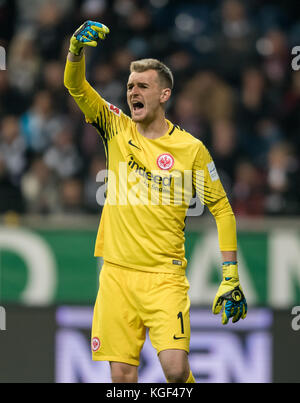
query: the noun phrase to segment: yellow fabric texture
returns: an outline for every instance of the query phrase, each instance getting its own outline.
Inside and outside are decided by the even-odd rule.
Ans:
[[[192,372],[191,370],[188,378],[185,383],[196,383],[196,382],[192,373]]]
[[[216,218],[221,250],[236,250],[235,220],[222,185],[209,152],[201,141],[167,120],[169,129],[161,138],[153,140],[146,138],[139,133],[134,122],[118,108],[104,100],[91,86],[85,78],[85,61],[84,56],[78,63],[67,60],[64,79],[65,85],[85,116],[86,121],[96,128],[102,139],[106,151],[108,175],[106,200],[103,209],[95,246],[95,256],[103,256],[104,260],[121,266],[138,270],[184,274],[187,263],[185,256],[184,233],[186,214],[192,194],[196,191],[202,203],[206,205]],[[170,169],[162,169],[163,164],[171,161]],[[190,180],[191,187],[183,185]]]
[[[237,251],[237,245],[236,222],[235,217],[227,197],[224,197],[216,202],[208,205],[210,211],[215,218],[218,231],[219,243],[221,251]]]
[[[190,332],[190,319],[189,315],[190,303],[188,294],[189,284],[187,279],[181,275],[170,273],[160,273],[146,272],[117,266],[105,261],[100,274],[100,285],[94,309],[92,332],[92,348],[95,340],[97,345],[92,350],[93,360],[116,361],[138,366],[140,354],[146,335],[146,328],[149,328],[149,338],[158,355],[162,350],[171,349],[179,349],[189,352]]]
[[[187,383],[196,383],[196,382],[191,370],[190,371],[189,375],[186,381],[184,382]],[[166,383],[171,383],[167,380],[169,379],[165,380],[168,382]]]

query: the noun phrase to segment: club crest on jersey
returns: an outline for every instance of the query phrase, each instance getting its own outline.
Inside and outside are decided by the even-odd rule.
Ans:
[[[159,155],[157,159],[157,165],[160,169],[165,170],[169,170],[173,167],[174,163],[174,159],[172,155],[168,153],[164,153],[164,154]]]
[[[92,346],[92,350],[95,352],[99,350],[100,346],[100,341],[98,337],[94,337],[92,340],[91,344]]]

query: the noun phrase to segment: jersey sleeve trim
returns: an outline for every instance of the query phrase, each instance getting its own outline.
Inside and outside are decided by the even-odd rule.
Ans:
[[[67,59],[64,76],[64,83],[69,92],[84,114],[85,116],[86,122],[92,124],[97,130],[101,136],[106,138],[109,140],[114,136],[119,133],[118,127],[120,124],[119,120],[126,121],[130,119],[128,116],[123,113],[121,109],[111,104],[102,98],[98,92],[89,84],[85,77],[85,59],[83,55],[81,60],[77,62],[72,62]]]

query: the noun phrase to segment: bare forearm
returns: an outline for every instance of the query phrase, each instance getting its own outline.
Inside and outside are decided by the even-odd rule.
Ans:
[[[222,256],[222,260],[223,262],[228,261],[237,261],[237,252],[235,251],[221,251]]]
[[[69,51],[68,53],[68,57],[67,55],[69,61],[73,62],[77,62],[81,60],[83,56],[84,52],[84,50],[82,50],[80,54],[80,55],[77,56]]]

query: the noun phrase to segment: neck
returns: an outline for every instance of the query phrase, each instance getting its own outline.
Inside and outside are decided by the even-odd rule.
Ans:
[[[150,139],[154,139],[158,138],[162,136],[168,131],[169,127],[164,115],[159,118],[160,119],[156,119],[150,122],[138,122],[137,125],[137,130],[145,137]]]

